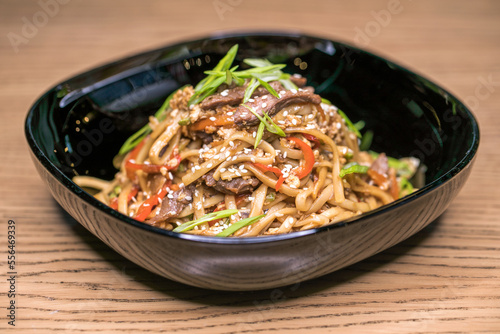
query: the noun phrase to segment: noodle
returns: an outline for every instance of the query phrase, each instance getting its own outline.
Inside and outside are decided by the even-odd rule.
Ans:
[[[236,237],[250,237],[288,233],[330,225],[390,203],[399,197],[399,182],[404,177],[394,166],[389,169],[387,156],[360,151],[352,124],[332,105],[325,103],[306,86],[303,78],[284,75],[285,80],[302,80],[299,89],[285,89],[281,81],[269,81],[269,87],[260,87],[243,103],[244,96],[238,98],[239,86],[248,87],[252,81],[245,76],[239,83],[223,84],[209,96],[196,100],[201,95],[200,88],[185,87],[175,93],[160,118],[150,117],[149,123],[150,133],[126,149],[127,153],[113,161],[121,161],[114,181],[105,181],[87,176],[77,176],[72,180],[80,186],[97,190],[96,198],[130,217],[164,229],[200,235],[215,236],[231,226],[241,222],[242,226],[231,234]],[[236,77],[239,72],[231,69]]]

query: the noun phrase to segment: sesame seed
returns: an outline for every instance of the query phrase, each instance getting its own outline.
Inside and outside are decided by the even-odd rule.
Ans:
[[[280,91],[279,94],[283,95],[287,92],[283,90],[284,91]]]
[[[298,93],[297,92],[297,91],[298,90],[294,89],[289,90],[294,94]]]
[[[231,116],[235,113],[231,112],[227,112],[228,117],[229,116]]]
[[[253,156],[249,159],[254,163],[256,162],[256,161],[254,157]]]
[[[293,125],[297,125],[297,120],[296,119],[292,119],[292,123]]]
[[[239,168],[241,170],[245,169],[244,168],[244,165],[240,165]]]
[[[223,96],[227,96],[228,94],[228,90],[227,89],[223,91],[222,91],[220,95]]]
[[[288,112],[286,109],[283,113],[283,115],[285,118],[288,114]]]
[[[284,158],[288,157],[287,156],[287,152],[285,151],[283,155]]]
[[[248,173],[248,170],[244,169],[242,169],[240,170],[244,173]]]
[[[208,118],[211,120],[209,121],[215,121],[216,119],[216,118],[212,116],[213,117]]]
[[[234,146],[234,142],[233,141],[229,141],[229,144],[232,148]]]
[[[254,139],[256,136],[256,132],[254,131],[252,135]]]
[[[264,108],[268,107],[267,106],[267,103],[262,103],[261,107]]]
[[[235,173],[236,175],[241,177],[242,176],[237,170]]]
[[[255,100],[251,98],[247,101],[250,102],[254,102]]]
[[[221,168],[220,171],[222,173],[226,171],[226,168]]]
[[[265,95],[261,98],[264,100],[267,99],[267,95]]]
[[[171,199],[173,199],[173,195],[172,194],[168,194],[167,197]]]
[[[213,164],[211,163],[210,162],[207,166],[207,168],[212,168]]]

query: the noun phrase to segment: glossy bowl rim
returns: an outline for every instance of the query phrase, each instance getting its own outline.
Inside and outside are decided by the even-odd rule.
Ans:
[[[295,239],[326,232],[333,229],[346,228],[353,224],[359,224],[369,218],[377,216],[422,197],[441,186],[452,179],[473,161],[479,147],[480,133],[478,122],[471,110],[455,96],[441,86],[410,69],[383,57],[366,50],[353,46],[338,39],[334,39],[291,31],[281,31],[235,31],[214,33],[203,37],[194,38],[168,43],[162,46],[125,56],[93,67],[70,77],[58,83],[48,90],[37,99],[30,108],[25,120],[25,135],[31,151],[45,169],[67,189],[82,200],[101,212],[133,227],[142,229],[148,232],[182,240],[200,243],[234,245],[278,242]],[[388,63],[395,68],[414,76],[439,88],[441,92],[461,106],[464,113],[471,122],[473,130],[471,135],[473,139],[462,159],[435,180],[425,185],[413,193],[381,207],[334,224],[308,230],[279,235],[237,238],[225,238],[178,233],[155,227],[145,223],[137,221],[111,208],[98,200],[77,185],[67,176],[53,164],[38,145],[33,135],[32,118],[39,104],[60,85],[70,80],[87,75],[91,72],[114,65],[122,61],[164,49],[210,40],[212,41],[227,38],[240,38],[247,36],[305,38],[336,43],[365,54]]]

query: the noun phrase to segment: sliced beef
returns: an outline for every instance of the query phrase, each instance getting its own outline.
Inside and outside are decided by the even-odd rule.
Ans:
[[[251,192],[261,183],[257,178],[253,177],[247,178],[249,179],[238,178],[228,181],[220,180],[216,181],[213,177],[214,171],[211,171],[203,176],[203,179],[208,187],[212,187],[216,190],[223,193],[231,195],[237,195]]]
[[[301,76],[297,75],[291,75],[289,79],[293,83],[298,87],[301,88],[305,86],[307,82],[307,79]]]
[[[171,193],[171,199],[167,196],[163,198],[160,211],[156,216],[148,220],[149,223],[153,223],[166,220],[167,219],[178,216],[185,206],[192,202],[193,194],[194,190],[194,186],[190,185],[190,186],[180,189]]]
[[[290,105],[300,103],[304,103],[321,104],[321,97],[308,90],[300,90],[298,91],[286,91],[279,99],[270,94],[254,98],[254,102],[248,102],[246,105],[262,116],[264,111],[266,113],[271,117],[282,109]],[[259,120],[247,107],[240,105],[234,113],[234,122],[239,126],[251,126],[259,124]]]
[[[212,134],[209,134],[205,132],[201,131],[197,131],[196,133],[195,131],[196,137],[201,139],[203,143],[207,145],[213,142],[214,139]]]
[[[204,99],[200,104],[201,109],[206,110],[214,110],[220,107],[225,105],[236,106],[242,103],[247,86],[248,85],[239,86],[224,90],[219,93],[210,96]],[[261,86],[259,86],[252,95],[252,98],[269,94],[268,90]],[[284,90],[284,88],[279,81],[273,81],[269,84],[275,91],[279,92]]]
[[[207,110],[211,109],[215,109],[218,107],[225,105],[237,105],[241,103],[244,97],[246,86],[239,86],[234,88],[225,90],[221,93],[212,95],[204,99],[200,104],[201,109]]]

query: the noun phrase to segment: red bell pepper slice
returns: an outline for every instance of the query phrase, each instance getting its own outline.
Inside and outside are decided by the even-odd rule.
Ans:
[[[276,167],[272,167],[259,163],[253,163],[254,166],[258,168],[264,172],[271,172],[275,174],[278,178],[278,180],[276,184],[275,189],[277,191],[279,190],[284,181],[283,175],[281,170],[280,169]]]
[[[161,200],[167,195],[169,186],[171,186],[171,181],[167,181],[164,185],[158,192],[158,193],[152,196],[143,202],[139,208],[134,218],[135,219],[142,222],[147,218],[152,211],[154,207],[160,204]]]
[[[302,133],[303,137],[312,143],[314,143],[313,144],[312,148],[315,149],[319,147],[320,147],[321,143],[319,139],[316,137],[312,135],[304,133]]]
[[[294,142],[301,150],[304,156],[305,163],[294,170],[296,175],[301,179],[308,175],[312,171],[315,161],[314,154],[310,146],[303,141],[298,138],[294,137],[287,137],[286,139]]]

